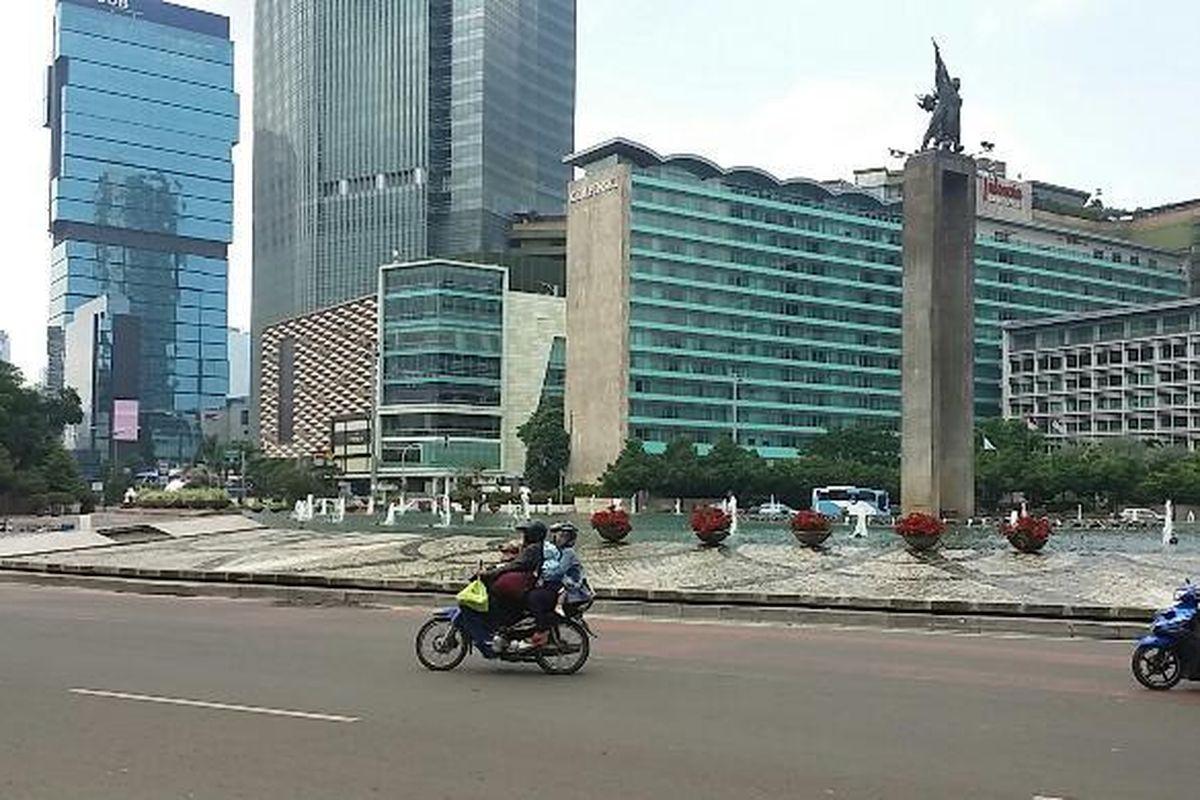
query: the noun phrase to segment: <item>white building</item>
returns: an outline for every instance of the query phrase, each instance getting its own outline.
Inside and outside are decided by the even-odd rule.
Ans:
[[[1054,440],[1096,440],[1108,438],[1131,437],[1194,449],[1200,440],[1200,297],[1132,308],[1058,316],[1037,321],[1007,323],[1004,328],[1003,363],[1003,401],[1005,417],[1024,419]]]

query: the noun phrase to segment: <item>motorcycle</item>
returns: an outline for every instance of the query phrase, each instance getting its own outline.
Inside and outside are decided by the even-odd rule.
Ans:
[[[595,636],[582,614],[591,606],[590,602],[564,605],[562,613],[556,613],[545,644],[522,650],[504,649],[494,653],[496,660],[513,663],[536,663],[546,674],[569,675],[581,670],[590,655],[590,639]],[[415,641],[416,655],[422,665],[432,671],[449,671],[461,664],[471,650],[479,648],[463,625],[463,609],[456,606],[437,610],[419,629]],[[527,613],[512,625],[502,626],[491,632],[509,642],[518,642],[529,638],[536,630],[533,616]]]
[[[1140,684],[1151,690],[1169,690],[1185,678],[1192,681],[1200,680],[1200,633],[1197,629],[1200,588],[1188,580],[1176,593],[1174,606],[1157,613],[1151,624],[1151,632],[1139,640],[1132,657],[1132,672]]]

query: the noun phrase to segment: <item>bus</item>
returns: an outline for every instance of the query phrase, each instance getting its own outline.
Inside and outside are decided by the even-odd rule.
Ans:
[[[812,494],[811,508],[821,514],[834,517],[843,516],[852,503],[861,502],[871,507],[873,516],[887,516],[891,514],[889,494],[885,490],[847,486],[814,487]]]

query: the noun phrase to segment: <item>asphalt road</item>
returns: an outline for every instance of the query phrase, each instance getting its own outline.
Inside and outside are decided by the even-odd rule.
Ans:
[[[424,611],[281,607],[250,601],[163,598],[0,584],[0,799],[105,800],[188,798],[604,798],[1102,798],[1193,797],[1199,784],[1200,686],[1150,694],[1132,684],[1126,644],[835,629],[754,627],[594,619],[599,638],[585,672],[570,678],[545,677],[534,667],[498,666],[473,658],[452,674],[428,674],[413,658],[412,639]]]

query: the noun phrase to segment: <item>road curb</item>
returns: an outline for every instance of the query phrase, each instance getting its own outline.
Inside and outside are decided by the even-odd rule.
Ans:
[[[651,619],[714,622],[825,625],[990,634],[1003,633],[1067,638],[1130,639],[1142,635],[1153,612],[1140,608],[1026,604],[952,602],[730,592],[619,589],[599,590],[592,614]],[[270,600],[292,605],[388,606],[445,606],[461,586],[457,583],[404,579],[372,580],[278,573],[212,572],[27,562],[0,559],[0,582],[84,588],[152,595]]]

